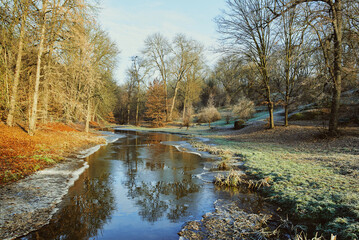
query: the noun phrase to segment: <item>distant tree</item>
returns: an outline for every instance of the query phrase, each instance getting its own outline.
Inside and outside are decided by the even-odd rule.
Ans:
[[[221,84],[225,92],[228,104],[235,104],[237,99],[239,95],[243,95],[243,91],[248,87],[248,83],[246,82],[246,78],[242,76],[244,71],[243,72],[244,65],[243,60],[235,55],[226,55],[218,60],[214,69],[213,73],[218,82]]]
[[[147,93],[146,111],[145,116],[146,114],[146,117],[150,118],[152,123],[154,127],[158,127],[163,126],[166,119],[166,95],[164,89],[164,83],[159,81],[160,80],[155,79],[152,83],[149,84],[149,87]]]

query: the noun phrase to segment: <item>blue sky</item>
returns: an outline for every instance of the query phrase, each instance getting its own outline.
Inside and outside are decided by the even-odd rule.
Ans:
[[[209,49],[215,45],[218,37],[216,30],[216,25],[213,20],[217,16],[221,13],[221,9],[225,9],[225,0],[101,0],[101,11],[99,16],[100,22],[103,27],[117,44],[121,52],[115,78],[119,83],[124,82],[126,68],[131,65],[131,56],[139,55],[146,37],[151,34],[159,32],[171,40],[176,33],[183,33],[190,37],[199,41],[208,49],[207,53],[210,63],[215,61],[213,55]]]

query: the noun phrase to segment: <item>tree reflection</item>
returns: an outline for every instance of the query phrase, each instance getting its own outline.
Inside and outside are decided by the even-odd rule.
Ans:
[[[157,221],[161,218],[167,213],[167,218],[173,222],[177,221],[181,217],[187,216],[187,206],[185,201],[181,201],[182,198],[190,194],[195,193],[199,191],[199,186],[185,179],[180,182],[168,183],[161,181],[154,183],[148,183],[142,182],[138,185],[132,184],[132,189],[129,189],[129,197],[135,200],[137,206],[140,208],[139,213],[145,221],[153,222]],[[130,187],[130,184],[126,185]]]
[[[91,179],[87,177],[86,178],[75,196],[71,197],[69,204],[62,208],[48,225],[33,233],[28,235],[25,239],[87,239],[96,236],[110,218],[111,214],[114,209],[114,198],[111,189],[109,188],[110,184],[109,174],[103,174],[98,178]]]

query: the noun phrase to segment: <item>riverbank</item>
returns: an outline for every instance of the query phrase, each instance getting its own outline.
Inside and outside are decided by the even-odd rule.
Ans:
[[[98,150],[101,145],[106,144],[106,142],[114,140],[112,136],[101,137],[97,134],[92,134],[81,132],[74,127],[58,123],[53,123],[41,126],[34,137],[30,137],[19,127],[15,127],[11,128],[0,124],[1,135],[0,148],[1,183],[0,192],[0,203],[1,207],[0,216],[0,239],[12,239],[16,237],[22,236],[47,224],[51,218],[58,210],[58,205],[69,189],[84,171],[88,165],[84,158]]]
[[[0,186],[10,182],[16,181],[45,168],[53,166],[58,163],[80,151],[99,144],[103,144],[107,142],[96,134],[81,132],[75,126],[70,126],[60,123],[51,123],[39,126],[35,136],[30,136],[19,126],[13,127],[9,127],[0,122]]]
[[[240,156],[245,163],[241,169],[254,178],[261,179],[265,178],[270,179],[270,186],[261,192],[271,201],[281,206],[279,210],[288,215],[290,219],[294,220],[310,232],[322,234],[328,238],[332,234],[337,235],[342,239],[357,239],[359,235],[359,134],[358,128],[346,128],[341,131],[341,135],[336,138],[327,137],[323,128],[306,124],[306,126],[295,124],[289,127],[280,127],[270,130],[265,129],[264,124],[256,123],[240,130],[233,130],[226,126],[209,129],[205,126],[192,127],[188,131],[184,128],[176,128],[170,127],[157,129],[135,128],[144,131],[157,131],[206,137],[210,139],[210,143],[193,142],[193,146],[202,151],[215,152],[219,149],[231,155],[224,157],[228,159],[234,156]]]

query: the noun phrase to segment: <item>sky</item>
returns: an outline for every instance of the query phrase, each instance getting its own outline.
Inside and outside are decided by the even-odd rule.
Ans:
[[[104,30],[108,32],[112,40],[115,41],[120,51],[118,66],[115,72],[115,78],[118,83],[123,83],[125,79],[125,71],[131,64],[131,56],[141,55],[141,51],[144,46],[144,41],[148,35],[159,32],[171,40],[178,33],[182,33],[189,37],[202,43],[206,48],[206,54],[209,65],[213,65],[217,57],[211,50],[215,47],[218,37],[216,30],[216,24],[213,19],[220,14],[222,9],[225,9],[225,0],[101,0],[99,19]]]

